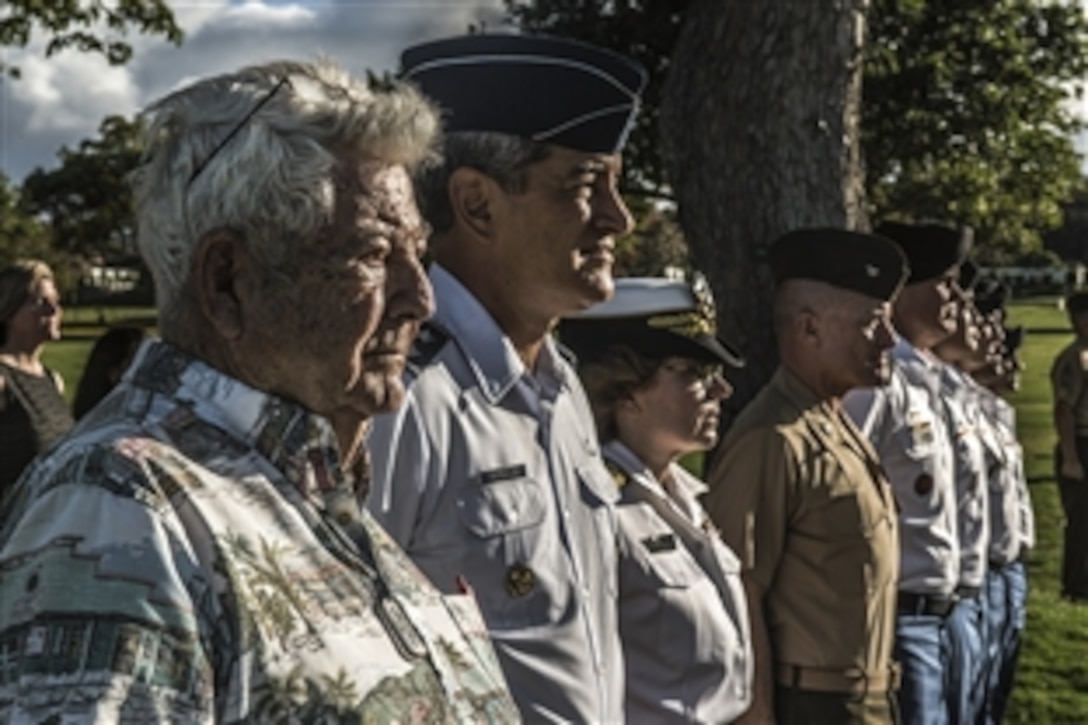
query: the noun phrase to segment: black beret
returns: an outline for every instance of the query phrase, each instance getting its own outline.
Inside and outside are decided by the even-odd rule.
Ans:
[[[984,315],[988,315],[1004,307],[1009,297],[1009,288],[994,278],[984,278],[976,285],[974,299],[977,309]]]
[[[620,278],[615,281],[615,295],[609,300],[561,321],[559,327],[559,341],[574,352],[582,362],[591,361],[615,345],[624,345],[647,357],[660,358],[675,356],[728,364],[734,367],[744,367],[745,359],[717,333],[716,310],[712,294],[704,277],[696,273],[691,283],[662,278]]]
[[[979,273],[979,268],[971,259],[965,259],[959,268],[958,284],[961,289],[965,291],[973,290],[978,281]]]
[[[910,224],[895,222],[883,222],[875,229],[876,233],[886,237],[898,244],[906,256],[910,269],[907,284],[926,281],[940,276],[952,268],[965,262],[973,240],[973,230],[969,227],[956,228],[934,223]]]
[[[1021,347],[1024,341],[1025,329],[1022,325],[1012,328],[1004,328],[1004,346],[1007,354],[1011,354]]]
[[[1066,310],[1070,314],[1077,314],[1088,311],[1088,292],[1074,292],[1067,297],[1065,301]]]
[[[790,231],[775,240],[768,250],[768,257],[777,285],[789,279],[811,279],[886,301],[891,299],[901,287],[907,271],[903,254],[894,243],[877,235],[832,228],[810,228]]]
[[[625,56],[591,45],[565,39],[542,36],[504,35],[468,35],[424,43],[404,50],[401,57],[401,76],[414,83],[443,110],[445,132],[486,131],[508,134],[591,153],[613,153],[621,150],[639,107],[639,95],[648,77],[642,66]]]

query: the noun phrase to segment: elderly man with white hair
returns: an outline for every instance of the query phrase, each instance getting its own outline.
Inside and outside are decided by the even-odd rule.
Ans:
[[[162,340],[145,342],[120,386],[21,481],[0,530],[0,722],[507,722],[519,719],[474,604],[466,594],[441,595],[357,504],[355,493],[366,481],[365,432],[371,415],[396,407],[404,395],[401,376],[411,342],[434,303],[420,260],[428,231],[415,206],[408,170],[432,156],[439,120],[429,103],[407,87],[371,89],[330,64],[278,62],[200,81],[149,108],[146,158],[134,177],[140,248],[157,282]]]

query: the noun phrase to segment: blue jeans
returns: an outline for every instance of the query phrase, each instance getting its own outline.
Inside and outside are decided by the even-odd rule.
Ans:
[[[944,647],[944,619],[938,616],[919,614],[898,614],[896,622],[896,637],[894,649],[894,656],[901,666],[902,680],[898,698],[902,725],[947,725],[947,703],[945,695],[945,678],[942,654]]]
[[[987,723],[1000,722],[995,711],[996,698],[1007,694],[1000,691],[1001,673],[1005,657],[1007,642],[1011,626],[1008,584],[1002,569],[991,568],[987,573],[983,593],[983,603],[985,607],[986,634],[985,647],[986,654],[985,669],[985,678],[987,693],[986,706],[984,716],[978,721]]]
[[[989,724],[999,724],[1003,720],[1013,685],[1021,644],[1021,638],[1026,624],[1027,582],[1025,565],[1018,561],[1005,566],[999,572],[1006,610],[1005,625],[1002,631],[999,658],[996,663],[991,663],[987,712],[985,722]]]
[[[947,632],[944,662],[947,675],[947,707],[950,725],[974,725],[984,711],[986,695],[985,640],[985,616],[980,594],[962,599],[956,603],[947,620]]]

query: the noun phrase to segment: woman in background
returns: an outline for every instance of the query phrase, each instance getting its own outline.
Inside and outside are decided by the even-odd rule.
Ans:
[[[78,421],[86,414],[117,385],[128,366],[145,335],[144,328],[131,326],[118,326],[110,329],[98,338],[92,348],[76,391],[73,407],[74,416]]]
[[[663,279],[618,279],[614,298],[560,324],[560,341],[574,351],[598,428],[603,454],[621,491],[617,511],[620,553],[620,631],[626,664],[626,719],[630,722],[729,722],[747,711],[751,698],[752,662],[748,619],[737,557],[721,541],[698,500],[707,486],[677,463],[682,455],[709,450],[717,441],[720,401],[733,392],[723,375],[723,364],[740,367],[744,360],[717,337],[715,309],[704,279],[698,277],[694,285]]]
[[[59,375],[42,364],[41,356],[45,343],[60,339],[62,311],[52,272],[46,263],[36,260],[20,260],[0,271],[0,501],[6,499],[13,485],[23,470],[37,454],[47,449],[72,426],[73,420],[63,396],[63,381]]]

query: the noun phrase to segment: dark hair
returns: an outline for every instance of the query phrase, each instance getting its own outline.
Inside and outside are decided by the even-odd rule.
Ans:
[[[144,328],[132,326],[113,327],[98,338],[92,348],[76,391],[73,408],[74,417],[78,420],[91,410],[96,404],[110,392],[119,380],[139,344],[145,336]]]
[[[414,176],[416,199],[422,214],[436,233],[447,231],[453,226],[454,218],[448,192],[449,179],[454,171],[461,167],[472,167],[490,176],[507,192],[516,193],[523,190],[526,169],[532,164],[547,158],[551,150],[547,144],[516,136],[492,132],[457,132],[445,134],[441,162],[421,165]]]
[[[618,437],[619,432],[616,423],[616,407],[637,390],[649,383],[665,360],[665,357],[649,357],[626,345],[619,344],[611,346],[592,359],[579,364],[578,371],[591,407],[600,442],[606,443]]]

